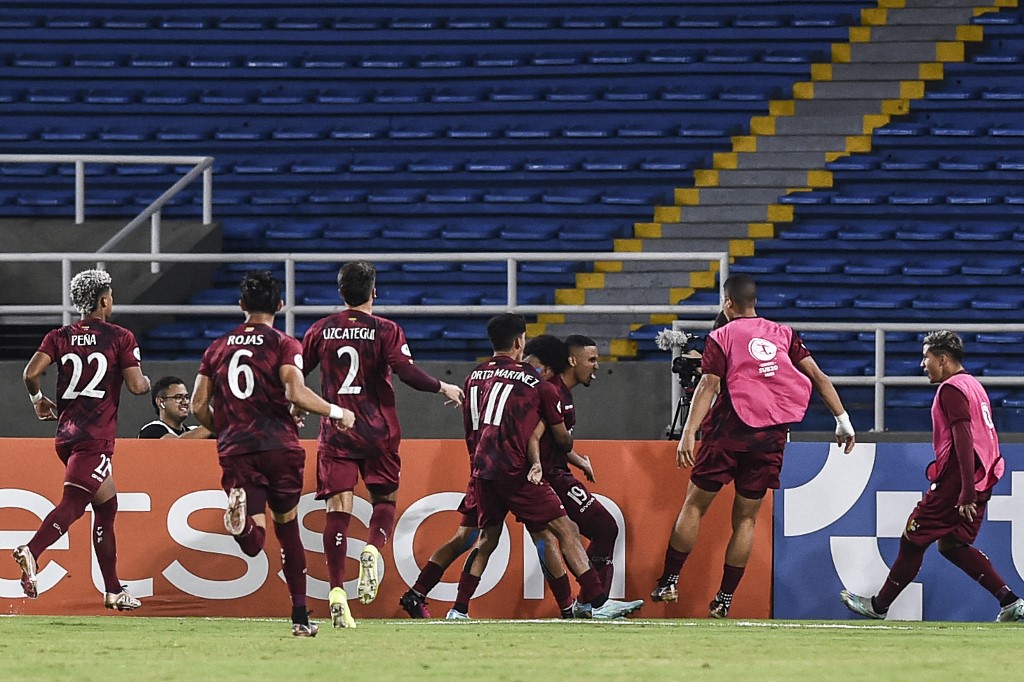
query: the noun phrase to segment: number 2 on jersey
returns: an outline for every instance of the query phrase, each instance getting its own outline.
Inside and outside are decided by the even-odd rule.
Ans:
[[[70,362],[72,366],[72,376],[67,388],[61,398],[69,401],[80,396],[94,398],[105,398],[106,392],[97,388],[104,378],[107,371],[108,365],[106,357],[97,351],[87,355],[86,361],[90,364],[95,363],[97,368],[92,378],[82,390],[78,391],[78,385],[82,377],[84,366],[82,358],[77,355],[70,353],[63,355],[60,360],[62,365]]]
[[[337,392],[339,394],[354,395],[362,394],[362,387],[352,385],[359,371],[359,355],[357,350],[351,346],[343,346],[338,348],[337,353],[339,359],[347,356],[349,360],[349,370],[341,386]]]
[[[497,382],[492,387],[488,395],[487,403],[484,410],[482,423],[486,425],[500,426],[506,402],[513,388],[512,384]],[[470,386],[470,408],[473,431],[479,430],[481,422],[479,386]]]

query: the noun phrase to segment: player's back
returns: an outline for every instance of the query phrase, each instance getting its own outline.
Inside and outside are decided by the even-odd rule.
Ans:
[[[542,380],[531,365],[500,355],[481,364],[470,373],[464,384],[466,399],[463,407],[467,446],[471,452],[473,477],[494,479],[524,475],[528,468],[526,451],[529,439],[541,418],[538,385]]]
[[[413,360],[401,328],[393,321],[357,310],[347,310],[326,317],[311,326],[303,340],[303,355],[307,371],[321,366],[321,395],[326,400],[353,411],[356,416],[355,427],[342,432],[328,419],[321,419],[320,443],[352,457],[372,457],[397,450],[401,433],[395,403],[395,395],[391,377],[393,367]]]
[[[555,409],[559,415],[565,427],[571,434],[575,424],[575,410],[571,392],[558,374],[549,380],[542,382],[539,388],[552,396],[547,399],[555,403]],[[540,444],[541,465],[545,471],[558,469],[563,470],[569,470],[567,452],[556,443],[552,429],[547,429],[541,439]]]
[[[203,355],[199,372],[212,380],[213,415],[219,455],[223,457],[272,450],[300,448],[297,427],[289,412],[289,406],[279,372],[282,365],[291,364],[301,369],[301,347],[297,341],[268,325],[243,323],[227,334],[214,341]]]
[[[58,444],[89,440],[113,440],[116,434],[116,421],[124,369],[140,365],[140,351],[134,335],[128,330],[96,318],[87,318],[51,331],[44,338],[39,350],[49,356],[57,366],[57,389],[56,396],[59,418],[55,440]]]

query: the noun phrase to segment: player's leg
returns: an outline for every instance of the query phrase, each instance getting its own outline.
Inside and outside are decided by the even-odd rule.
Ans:
[[[367,544],[361,552],[359,562],[360,568],[357,592],[359,601],[364,604],[370,604],[376,597],[379,586],[379,564],[381,560],[380,552],[393,534],[396,514],[396,504],[401,462],[397,451],[383,454],[375,458],[358,460],[364,480],[370,494],[372,511],[368,526]]]
[[[699,487],[692,478],[689,483],[685,500],[675,523],[666,552],[663,567],[663,572],[650,596],[654,602],[675,602],[678,598],[678,590],[677,586],[679,574],[685,562],[696,543],[701,521],[721,487],[719,482],[701,480]]]
[[[314,637],[317,633],[317,625],[309,621],[307,605],[307,568],[305,550],[301,540],[297,509],[302,493],[305,452],[301,450],[283,450],[262,453],[258,462],[259,470],[264,474],[268,486],[266,503],[270,508],[276,537],[281,547],[282,567],[291,602],[292,635],[296,637]]]
[[[486,567],[490,557],[497,545],[501,535],[503,516],[498,522],[481,528],[477,545],[470,554],[459,581],[457,595],[453,608],[449,610],[446,618],[450,620],[468,619],[469,603],[479,584],[481,576]]]
[[[335,628],[355,628],[356,624],[349,608],[347,593],[344,588],[345,578],[345,566],[347,558],[348,529],[352,517],[353,495],[351,489],[326,497],[326,521],[323,536],[324,552],[328,570],[329,594],[329,604],[332,616],[332,622]]]
[[[985,554],[976,548],[952,536],[947,536],[939,540],[937,544],[940,553],[948,560],[977,582],[998,600],[1001,608],[997,621],[1024,621],[1024,604],[1010,588]],[[983,513],[983,509],[978,512]]]
[[[117,572],[117,555],[115,525],[115,519],[118,508],[117,494],[112,474],[103,483],[92,500],[93,512],[93,546],[104,584],[104,607],[121,611],[137,609],[141,606],[141,602],[130,594],[125,586],[121,585]]]
[[[476,527],[475,510],[470,520],[464,513],[463,519],[452,538],[436,549],[421,570],[413,586],[401,596],[399,604],[412,618],[430,618],[426,597],[429,593],[440,581],[448,567],[452,565],[456,559],[475,545],[480,531]]]
[[[863,616],[874,619],[884,619],[891,605],[907,585],[911,583],[919,572],[924,556],[929,544],[919,545],[909,539],[905,532],[900,539],[898,554],[883,585],[876,596],[869,598],[860,596],[843,589],[841,593],[841,600],[848,609]]]
[[[535,545],[543,574],[559,607],[560,613],[563,618],[572,618],[572,589],[563,560],[559,543],[553,533],[545,528],[534,528],[527,526]]]
[[[726,550],[722,581],[718,592],[709,606],[709,616],[715,618],[723,618],[727,617],[733,599],[733,595],[743,575],[753,548],[757,517],[766,491],[755,491],[737,490],[732,509],[732,533]]]
[[[613,554],[619,530],[616,521],[596,497],[588,490],[584,484],[569,473],[551,474],[546,479],[557,494],[562,503],[569,518],[577,524],[580,534],[590,541],[586,551],[591,564],[599,574],[606,592],[610,593],[613,574]]]
[[[266,525],[267,481],[265,477],[258,469],[256,455],[238,455],[220,459],[222,470],[221,484],[228,497],[228,504],[224,516],[224,526],[245,554],[252,557],[257,556],[264,548],[266,536]]]
[[[580,593],[574,613],[575,617],[590,617],[593,609],[601,607],[608,599],[598,574],[591,566],[583,546],[577,525],[564,514],[548,521],[547,527],[558,540],[567,568],[572,572],[580,586]]]

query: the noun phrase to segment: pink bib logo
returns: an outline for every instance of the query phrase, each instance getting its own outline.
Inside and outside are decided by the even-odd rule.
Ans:
[[[761,362],[768,362],[774,359],[777,353],[777,347],[774,343],[762,338],[754,337],[748,344],[748,351],[753,358]]]

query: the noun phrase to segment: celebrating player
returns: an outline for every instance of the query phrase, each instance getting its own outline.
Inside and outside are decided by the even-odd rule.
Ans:
[[[305,453],[298,440],[298,427],[289,410],[289,404],[334,420],[340,429],[351,428],[356,421],[353,412],[325,401],[304,385],[300,342],[272,328],[274,316],[281,307],[281,283],[267,271],[250,271],[242,279],[240,307],[245,313],[245,322],[213,342],[203,355],[191,401],[196,419],[217,435],[217,448],[222,472],[221,485],[228,494],[228,505],[224,518],[225,527],[248,557],[262,552],[266,535],[266,506],[270,507],[275,533],[281,545],[283,569],[292,604],[292,635],[298,637],[314,637],[318,626],[309,621],[306,605],[306,561],[296,514],[302,488]]]
[[[38,597],[37,562],[42,552],[68,531],[71,525],[84,514],[86,506],[91,502],[94,510],[93,543],[104,585],[104,607],[121,611],[137,609],[142,605],[119,581],[116,565],[115,519],[118,506],[112,468],[117,416],[122,380],[132,394],[141,395],[150,391],[150,380],[142,373],[139,347],[132,332],[107,321],[113,311],[112,277],[103,270],[87,270],[74,275],[70,284],[72,303],[82,315],[81,320],[48,333],[24,370],[23,378],[39,420],[58,420],[55,442],[57,454],[65,465],[64,488],[61,501],[46,517],[28,544],[17,547],[13,554],[22,571],[21,585],[27,597]],[[40,379],[47,367],[58,361],[56,403],[43,395]]]
[[[306,373],[321,365],[321,392],[325,399],[337,401],[358,414],[356,428],[341,431],[329,420],[322,420],[318,443],[317,498],[326,500],[327,518],[323,538],[331,589],[329,595],[334,627],[355,627],[344,588],[347,535],[353,504],[353,490],[360,475],[366,484],[373,508],[366,545],[360,553],[357,597],[365,605],[374,601],[379,587],[378,568],[380,552],[393,532],[401,462],[399,452],[401,434],[391,377],[392,371],[406,384],[419,391],[442,394],[451,404],[462,405],[462,389],[429,376],[415,365],[402,328],[394,322],[372,314],[377,270],[369,261],[354,261],[342,266],[338,276],[339,292],[347,308],[311,325],[303,340],[303,356]]]

